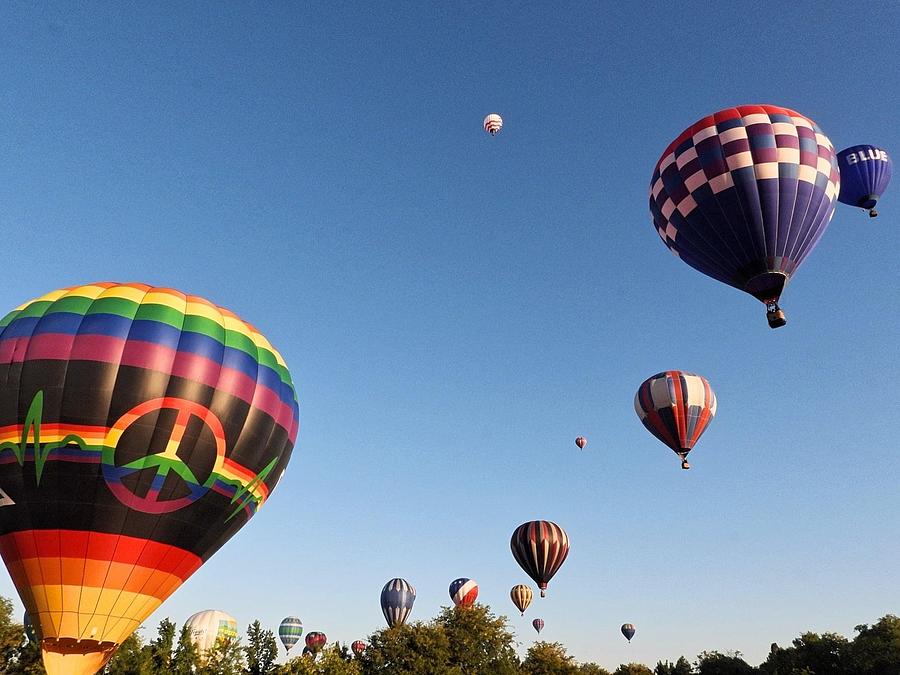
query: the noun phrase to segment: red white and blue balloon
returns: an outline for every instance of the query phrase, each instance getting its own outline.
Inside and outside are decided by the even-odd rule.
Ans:
[[[449,594],[455,606],[464,608],[469,607],[474,603],[478,595],[478,585],[476,581],[466,578],[459,578],[450,583],[449,590]]]
[[[416,596],[416,589],[403,578],[394,578],[386,583],[381,593],[381,607],[389,627],[404,624],[411,613]]]

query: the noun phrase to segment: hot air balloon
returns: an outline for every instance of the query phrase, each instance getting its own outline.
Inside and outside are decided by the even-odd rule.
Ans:
[[[655,436],[681,457],[683,469],[690,469],[687,456],[716,414],[717,404],[716,396],[707,380],[702,376],[680,371],[665,371],[649,378],[643,382],[636,393],[634,403],[635,409],[644,426]]]
[[[561,527],[550,521],[530,521],[519,526],[513,533],[510,543],[513,556],[522,568],[538,585],[541,597],[545,597],[545,591],[549,582],[564,562],[569,552],[569,542],[568,535]]]
[[[281,357],[255,328],[205,300],[173,290],[137,284],[100,283],[54,291],[19,307],[0,321],[0,549],[4,562],[41,638],[44,663],[49,675],[81,675],[98,671],[127,636],[253,516],[263,504],[285,470],[298,429],[298,408],[291,379]]]
[[[186,621],[185,626],[190,632],[192,640],[202,658],[205,653],[216,645],[219,640],[236,639],[238,634],[236,618],[220,610],[204,610],[193,615]]]
[[[280,624],[278,630],[279,636],[287,652],[299,641],[303,633],[303,625],[301,620],[296,617],[289,616],[284,618]]]
[[[532,589],[526,585],[520,584],[513,587],[510,592],[510,596],[514,605],[520,610],[522,616],[532,601],[533,597]]]
[[[544,622],[541,618],[537,618],[532,621],[532,625],[538,634],[540,633],[544,626]]]
[[[629,623],[622,624],[621,631],[624,636],[625,636],[629,643],[635,634],[635,629],[634,625]]]
[[[416,595],[416,589],[405,580],[400,578],[394,578],[385,584],[381,593],[381,607],[389,628],[398,625],[403,625],[406,621],[412,610]]]
[[[837,156],[841,182],[838,200],[846,204],[868,210],[870,217],[876,217],[875,205],[889,184],[892,174],[892,162],[886,150],[870,145],[857,145],[841,151]]]
[[[366,649],[367,647],[366,643],[360,640],[357,640],[352,643],[351,648],[354,654],[358,658],[360,658]]]
[[[575,443],[576,445],[579,449],[583,449],[587,444],[587,440],[584,436],[580,436],[575,439]]]
[[[813,121],[791,110],[770,105],[750,105],[722,110],[693,124],[669,145],[656,165],[650,185],[650,208],[656,230],[668,248],[686,263],[705,274],[748,293],[766,304],[769,326],[774,328],[785,325],[784,313],[777,304],[785,286],[821,237],[832,217],[840,185],[840,177],[833,145]]]
[[[500,115],[495,113],[487,115],[484,119],[483,124],[484,130],[494,136],[501,131],[503,125],[503,121]]]
[[[309,632],[305,639],[306,648],[315,655],[323,648],[327,641],[327,637],[324,633],[317,631]]]
[[[317,655],[315,651],[312,650],[308,647],[304,647],[300,655],[305,658],[309,658],[315,660]]]
[[[465,578],[460,578],[455,580],[450,584],[449,591],[450,596],[455,606],[464,608],[469,607],[474,603],[478,595],[478,584],[473,580]]]

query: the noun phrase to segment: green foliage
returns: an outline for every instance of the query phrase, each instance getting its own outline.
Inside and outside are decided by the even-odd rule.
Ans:
[[[662,661],[658,662],[654,670],[654,675],[692,675],[693,670],[689,661],[682,655],[675,664],[667,661],[664,664]]]
[[[278,656],[278,646],[273,632],[262,628],[258,619],[248,627],[247,634],[248,645],[243,649],[246,659],[246,675],[268,675],[275,671],[275,662]]]
[[[715,651],[709,652],[704,651],[698,656],[697,671],[698,675],[752,675],[760,671],[746,663],[741,656],[741,652],[736,652],[724,654]]]
[[[199,666],[199,654],[197,649],[192,640],[191,631],[187,626],[183,626],[179,634],[179,639],[172,656],[171,665],[171,671],[172,675],[192,675]]]
[[[172,656],[176,627],[175,623],[166,618],[158,626],[157,638],[151,641],[149,647],[150,655],[154,672],[158,673],[163,672],[170,672],[172,667]]]
[[[24,640],[24,626],[14,621],[12,616],[13,610],[13,605],[11,600],[0,597],[0,663],[8,664],[16,660],[19,649]]]
[[[486,605],[476,603],[467,608],[445,607],[434,621],[435,625],[443,629],[449,641],[449,660],[448,665],[466,675],[515,675],[519,668],[518,658],[513,647],[514,641],[504,616],[496,617]]]
[[[857,626],[858,634],[850,645],[849,652],[849,664],[853,671],[854,675],[893,675],[900,672],[900,618],[894,615],[887,615],[870,627],[866,625]]]
[[[578,668],[574,662],[574,658],[569,655],[562,644],[539,641],[534,643],[528,650],[525,659],[521,665],[520,672],[524,675],[578,675]]]
[[[614,672],[613,675],[653,675],[653,671],[645,665],[636,663],[621,664]]]
[[[450,642],[442,626],[418,622],[410,625],[395,626],[372,634],[369,639],[369,645],[361,662],[365,675],[383,674],[388,675],[456,675],[450,665]]]
[[[197,671],[198,675],[244,675],[244,660],[239,638],[224,638],[220,637],[210,649],[206,650],[201,659],[202,667]]]
[[[150,650],[144,647],[143,642],[137,634],[133,633],[122,642],[103,670],[106,675],[154,675],[155,671],[152,660]]]
[[[579,667],[578,674],[581,675],[611,675],[608,670],[605,669],[594,663],[584,663]]]

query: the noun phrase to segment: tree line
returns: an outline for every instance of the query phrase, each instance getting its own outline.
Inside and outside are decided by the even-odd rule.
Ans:
[[[297,655],[284,664],[275,663],[280,651],[274,633],[255,621],[248,628],[245,638],[221,640],[204,655],[199,654],[188,630],[164,618],[152,639],[146,640],[136,633],[124,641],[103,671],[104,675],[900,675],[900,617],[887,615],[873,625],[857,625],[853,640],[834,633],[804,633],[784,647],[773,644],[764,662],[755,667],[747,663],[739,652],[702,651],[693,662],[682,656],[673,661],[660,661],[653,667],[637,663],[621,664],[613,673],[594,663],[577,663],[562,644],[536,641],[520,660],[506,617],[494,615],[486,605],[477,604],[468,609],[446,608],[430,621],[379,630],[369,636],[368,647],[359,659],[344,645],[333,643],[322,650],[315,659]],[[23,625],[14,621],[12,601],[0,597],[0,675],[45,675],[38,646],[25,637]]]

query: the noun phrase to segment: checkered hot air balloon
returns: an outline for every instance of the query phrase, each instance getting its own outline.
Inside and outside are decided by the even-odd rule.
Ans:
[[[716,414],[717,399],[708,381],[702,376],[681,371],[665,371],[649,378],[642,383],[635,396],[634,403],[635,410],[644,425],[652,434],[678,454],[682,461],[682,468],[690,469],[687,456]]]
[[[543,598],[549,582],[564,562],[569,552],[569,539],[565,531],[555,523],[548,521],[530,521],[519,526],[513,533],[510,543],[512,554],[524,571],[537,583]]]
[[[495,113],[493,113],[488,115],[484,118],[483,125],[484,130],[493,136],[498,134],[501,130],[503,125],[503,121],[500,115]]]
[[[655,168],[650,185],[650,211],[658,234],[670,251],[700,272],[748,293],[766,304],[769,326],[775,328],[785,324],[784,312],[777,305],[785,286],[820,239],[832,217],[841,182],[832,142],[813,121],[790,109],[769,105],[747,105],[723,110],[695,122],[667,147]]]
[[[513,603],[521,613],[522,616],[532,601],[533,597],[533,590],[527,585],[520,584],[512,587],[510,594],[511,599]]]
[[[302,622],[299,618],[290,616],[283,619],[279,626],[278,632],[281,640],[287,652],[299,641],[303,633],[303,626]]]
[[[449,590],[449,594],[455,606],[464,608],[469,607],[474,603],[478,595],[478,584],[474,580],[466,578],[459,578],[450,583]]]
[[[385,584],[381,593],[381,607],[389,627],[404,624],[411,613],[416,596],[416,589],[405,580],[400,578],[394,578]]]
[[[635,634],[636,631],[634,625],[629,623],[622,624],[621,631],[624,637],[625,636],[629,643]]]
[[[877,217],[875,206],[891,180],[892,172],[892,162],[886,150],[870,145],[857,145],[839,152],[837,156],[841,180],[839,199],[842,203],[868,210],[870,217]]]
[[[351,645],[351,649],[356,657],[360,658],[365,651],[367,647],[366,643],[360,640],[355,640]]]

